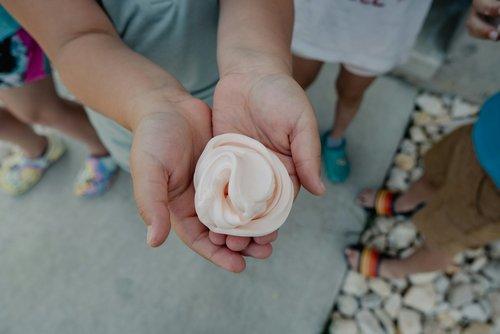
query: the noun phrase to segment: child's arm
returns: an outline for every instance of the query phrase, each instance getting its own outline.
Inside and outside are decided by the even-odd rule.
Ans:
[[[218,42],[218,60],[221,77],[214,96],[213,121],[214,134],[229,132],[239,132],[259,140],[271,149],[278,152],[288,169],[296,186],[302,184],[311,192],[317,194],[324,192],[324,186],[320,178],[320,146],[316,120],[313,110],[304,92],[292,77],[290,43],[293,26],[293,0],[221,0]]]
[[[251,1],[239,0],[221,0],[221,6],[218,35],[218,60],[221,77],[233,71],[240,71],[245,68],[262,68],[267,67],[277,72],[292,73],[290,46],[293,24],[293,0],[255,0]]]
[[[147,59],[129,49],[120,39],[107,17],[95,1],[83,0],[73,0],[69,1],[53,0],[36,1],[30,0],[0,0],[1,4],[5,6],[35,38],[42,46],[61,76],[64,83],[84,104],[108,116],[129,129],[133,127],[136,120],[141,117],[141,111],[134,107],[136,101],[152,91],[161,90],[166,100],[186,96],[187,93],[175,78]]]
[[[106,16],[94,0],[0,0],[0,1],[40,43],[59,72],[64,82],[75,95],[84,103],[133,131],[133,141],[130,161],[134,192],[138,210],[148,227],[148,243],[154,247],[162,244],[169,233],[171,225],[170,214],[172,214],[172,226],[185,244],[205,258],[230,271],[241,272],[245,266],[244,256],[261,256],[262,250],[254,246],[240,252],[231,251],[225,245],[215,244],[210,240],[208,231],[197,218],[194,208],[194,190],[191,182],[195,164],[206,143],[211,137],[210,109],[201,101],[189,95],[175,78],[145,58],[129,49],[120,40]]]

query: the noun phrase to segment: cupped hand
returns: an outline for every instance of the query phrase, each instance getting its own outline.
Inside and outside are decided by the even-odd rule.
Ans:
[[[324,192],[325,188],[320,176],[320,143],[315,115],[312,107],[304,91],[290,75],[282,73],[254,73],[250,72],[229,74],[221,78],[215,90],[212,120],[214,136],[225,133],[240,133],[260,141],[268,148],[277,154],[286,167],[294,184],[296,194],[302,185],[313,194],[320,195]]]
[[[221,243],[220,236],[209,231],[198,219],[194,207],[194,191],[192,179],[197,160],[212,134],[209,107],[201,101],[190,97],[181,99],[174,103],[157,104],[153,106],[149,104],[143,104],[142,108],[151,109],[137,123],[133,130],[133,142],[130,159],[134,193],[139,212],[148,228],[147,239],[148,244],[153,247],[160,246],[166,239],[172,226],[182,241],[193,250],[208,260],[225,269],[234,272],[241,272],[245,267],[244,255],[263,259],[271,254],[270,243],[275,235],[257,239],[253,241],[239,238],[227,238],[227,242]]]
[[[302,185],[311,192],[318,195],[322,194],[325,189],[320,177],[320,145],[316,120],[313,110],[302,88],[288,74],[247,72],[228,74],[221,78],[215,90],[212,120],[214,136],[226,133],[239,133],[255,139],[277,154],[287,169],[294,184],[296,195]],[[219,245],[225,245],[231,249],[235,250],[247,245],[250,249],[256,245],[264,245],[275,240],[278,235],[275,233],[251,240],[248,238],[227,236],[211,233],[210,237],[213,242]]]
[[[472,8],[467,21],[467,27],[471,35],[477,38],[485,39],[489,39],[494,41],[498,41],[500,36],[500,26],[495,25],[494,22],[500,18],[500,1],[494,0],[473,0]]]

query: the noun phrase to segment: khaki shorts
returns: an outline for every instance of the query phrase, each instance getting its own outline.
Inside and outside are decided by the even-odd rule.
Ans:
[[[468,125],[459,128],[448,135],[428,152],[424,158],[425,170],[425,176],[430,183],[437,187],[438,191],[425,207],[414,216],[414,222],[426,241],[440,247],[453,254],[468,248],[481,246],[500,238],[500,192],[489,177],[480,166],[475,154],[471,137],[472,125]]]

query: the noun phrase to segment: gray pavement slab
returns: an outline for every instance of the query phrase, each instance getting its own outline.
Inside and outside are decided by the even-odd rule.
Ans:
[[[355,194],[363,187],[381,184],[411,111],[416,90],[392,78],[381,78],[369,92],[359,116],[348,133],[349,149],[354,167],[352,175],[344,185],[328,185],[328,194],[320,199],[301,191],[288,222],[282,227],[271,258],[265,261],[249,260],[246,272],[238,275],[227,273],[210,264],[190,251],[172,233],[165,247],[153,251],[145,245],[145,230],[136,213],[128,174],[122,173],[111,191],[103,197],[91,201],[72,197],[72,183],[84,156],[81,146],[69,141],[70,150],[63,160],[53,167],[32,192],[16,200],[0,194],[0,334],[33,333],[266,333],[319,333],[327,319],[346,270],[342,253],[346,244],[356,241],[364,220],[364,214],[354,203]],[[329,127],[334,100],[333,89],[334,66],[327,66],[310,92],[317,110],[322,131]]]

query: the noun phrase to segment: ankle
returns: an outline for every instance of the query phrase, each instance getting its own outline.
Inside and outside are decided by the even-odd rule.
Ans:
[[[39,140],[31,147],[27,150],[24,147],[24,154],[30,159],[37,159],[42,157],[46,154],[48,147],[49,143],[48,142],[48,138],[44,136],[39,136]]]
[[[331,131],[326,140],[326,146],[329,148],[338,148],[344,145],[345,140],[343,136],[337,137],[332,135],[332,133]]]
[[[89,147],[89,152],[90,156],[97,158],[101,158],[105,157],[110,156],[110,154],[108,150],[103,146],[97,146],[95,147]]]
[[[381,260],[382,262],[380,263],[379,270],[379,276],[383,278],[398,279],[407,277],[405,273],[403,273],[402,269],[393,263],[389,262],[391,260]]]

